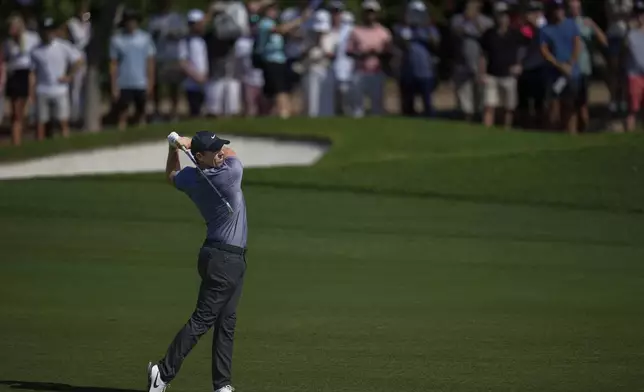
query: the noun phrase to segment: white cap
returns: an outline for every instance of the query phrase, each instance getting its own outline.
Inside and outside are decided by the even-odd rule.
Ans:
[[[319,10],[314,13],[313,20],[312,29],[316,32],[326,32],[330,31],[332,27],[331,16],[329,12],[325,10]]]
[[[343,11],[341,14],[341,22],[345,24],[352,24],[355,22],[355,18],[353,14],[349,11]]]
[[[364,1],[363,1],[361,6],[363,10],[369,10],[378,12],[382,9],[378,1],[374,0],[366,0]]]
[[[205,13],[202,11],[198,9],[193,9],[188,12],[187,17],[187,21],[190,23],[195,23],[203,21],[205,17]]]
[[[422,12],[426,12],[427,11],[427,7],[423,2],[418,0],[415,0],[408,3],[407,9],[411,11]]]

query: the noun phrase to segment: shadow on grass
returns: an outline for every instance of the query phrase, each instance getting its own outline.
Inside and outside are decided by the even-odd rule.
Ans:
[[[141,390],[113,388],[105,387],[81,386],[76,386],[59,383],[37,382],[22,381],[0,380],[0,385],[5,385],[12,389],[35,391],[69,392],[142,392]]]

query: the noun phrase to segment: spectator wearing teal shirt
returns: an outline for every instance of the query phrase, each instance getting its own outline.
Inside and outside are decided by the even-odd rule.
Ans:
[[[582,11],[582,5],[580,0],[571,0],[569,4],[571,16],[575,21],[579,29],[582,40],[582,46],[578,59],[580,75],[578,98],[576,106],[579,112],[579,129],[583,131],[587,128],[589,122],[588,99],[588,90],[590,81],[592,74],[592,51],[591,49],[595,39],[604,47],[608,47],[608,41],[606,36],[599,26],[590,18],[583,16]]]
[[[257,41],[254,54],[255,58],[259,58],[265,81],[264,88],[265,95],[274,102],[279,116],[283,118],[288,118],[291,114],[291,106],[288,91],[288,79],[287,57],[284,50],[285,48],[284,35],[301,26],[302,22],[310,16],[311,10],[305,10],[300,17],[286,23],[278,24],[279,10],[277,3],[273,1],[267,6],[264,19],[260,20],[257,26]]]

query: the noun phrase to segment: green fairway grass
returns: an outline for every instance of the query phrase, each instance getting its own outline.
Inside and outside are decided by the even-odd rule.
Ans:
[[[644,213],[644,140],[641,135],[597,135],[582,137],[488,131],[469,125],[389,119],[317,121],[218,121],[222,133],[299,135],[333,142],[330,151],[315,168],[247,169],[244,188],[248,207],[250,248],[245,290],[239,310],[233,377],[238,391],[587,391],[644,391]],[[159,359],[176,332],[189,317],[197,294],[196,254],[206,231],[189,199],[165,184],[161,174],[0,182],[0,392],[16,391],[20,388],[45,391],[106,392],[144,389],[146,361]],[[59,152],[163,137],[171,130],[160,127],[120,134],[108,133],[28,145],[18,151],[0,147],[0,160],[16,160]],[[211,339],[208,333],[187,360],[170,391],[209,392]],[[182,126],[195,132],[207,124],[191,123]]]

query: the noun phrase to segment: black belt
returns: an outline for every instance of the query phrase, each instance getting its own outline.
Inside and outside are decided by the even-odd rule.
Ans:
[[[244,248],[223,243],[207,239],[202,246],[213,248],[232,253],[241,255],[245,255],[247,251],[247,248]]]

